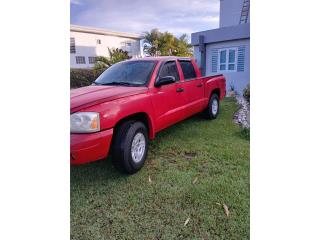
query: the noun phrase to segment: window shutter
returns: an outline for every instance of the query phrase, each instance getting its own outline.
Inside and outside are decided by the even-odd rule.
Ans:
[[[212,49],[211,51],[212,59],[211,57],[211,62],[212,72],[217,72],[218,58],[218,50],[216,49]]]
[[[238,48],[238,52],[237,67],[237,72],[242,72],[244,71],[245,57],[245,46],[241,46],[239,47]]]

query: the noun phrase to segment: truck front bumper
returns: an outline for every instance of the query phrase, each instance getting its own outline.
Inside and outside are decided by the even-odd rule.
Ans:
[[[95,133],[85,134],[71,134],[70,139],[70,161],[71,165],[76,165],[90,162],[106,158],[108,154],[110,147],[113,133],[113,129],[109,129]]]

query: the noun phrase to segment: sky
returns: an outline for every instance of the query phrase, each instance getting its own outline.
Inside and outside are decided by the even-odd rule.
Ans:
[[[219,24],[219,0],[71,0],[71,24],[86,26],[133,33],[142,33],[157,27],[161,31],[169,31],[178,37],[184,33],[188,34],[190,39],[190,33],[217,28]]]

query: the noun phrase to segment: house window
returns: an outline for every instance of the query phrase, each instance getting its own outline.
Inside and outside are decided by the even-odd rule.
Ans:
[[[236,53],[236,48],[229,48],[227,49],[220,49],[219,52],[218,62],[219,70],[222,71],[230,71],[228,72],[236,71],[236,57],[237,51]]]
[[[99,39],[97,39],[97,44],[101,44],[101,40]]]
[[[127,42],[126,45],[126,50],[128,53],[132,53],[131,52],[132,43],[131,42]]]
[[[129,53],[131,53],[132,43],[130,42],[122,42],[121,45],[121,49],[128,52]]]
[[[83,56],[76,56],[76,64],[85,64],[86,62],[85,61],[85,57]]]
[[[89,63],[90,64],[95,64],[96,62],[96,57],[88,57]]]
[[[70,38],[70,53],[76,53],[75,40],[75,38]]]

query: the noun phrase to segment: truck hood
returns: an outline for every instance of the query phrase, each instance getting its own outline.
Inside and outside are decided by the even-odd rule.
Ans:
[[[130,96],[147,92],[149,88],[145,87],[137,87],[115,86],[87,86],[89,87],[84,87],[72,90],[70,96],[70,112],[72,113],[80,110],[103,102],[110,101],[124,97]]]

